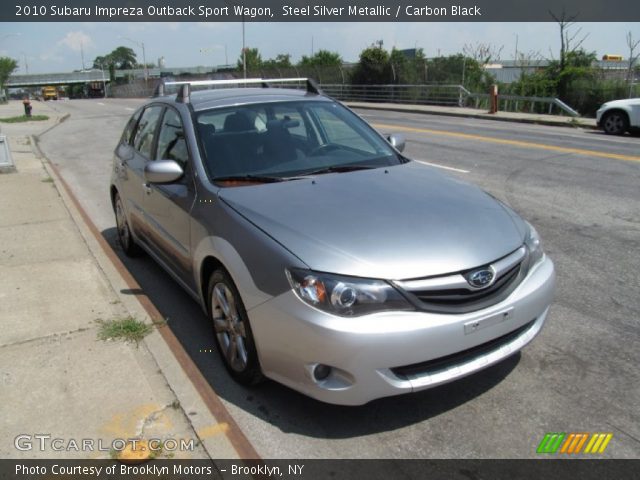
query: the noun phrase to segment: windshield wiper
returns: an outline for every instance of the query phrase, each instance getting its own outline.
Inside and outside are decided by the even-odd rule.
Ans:
[[[301,175],[307,176],[323,174],[330,173],[341,173],[354,171],[361,170],[366,170],[379,168],[375,166],[363,165],[335,165],[333,166],[324,167],[319,169],[301,173]]]
[[[246,174],[244,175],[233,175],[219,176],[213,177],[213,181],[219,182],[230,181],[244,181],[266,183],[274,183],[284,181],[288,179],[280,177],[272,176],[256,175],[250,174]]]

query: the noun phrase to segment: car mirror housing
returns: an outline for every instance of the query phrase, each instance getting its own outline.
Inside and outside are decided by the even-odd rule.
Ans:
[[[163,184],[164,183],[171,183],[181,178],[185,174],[183,169],[175,160],[158,160],[156,161],[148,162],[144,168],[144,177],[146,182],[151,183]]]
[[[397,151],[401,152],[404,150],[406,143],[405,137],[403,135],[399,134],[391,134],[387,136],[388,143],[389,142]]]

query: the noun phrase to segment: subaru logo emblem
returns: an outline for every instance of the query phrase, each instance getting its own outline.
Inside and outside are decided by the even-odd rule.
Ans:
[[[494,279],[494,272],[490,269],[482,269],[473,272],[469,274],[468,279],[468,283],[472,286],[476,288],[485,288],[489,286],[493,283]]]

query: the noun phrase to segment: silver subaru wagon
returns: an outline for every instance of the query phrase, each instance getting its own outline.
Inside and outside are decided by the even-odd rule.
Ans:
[[[555,288],[554,264],[543,252],[537,231],[508,207],[480,189],[402,156],[404,141],[398,134],[385,138],[345,106],[323,94],[313,80],[306,80],[306,90],[273,87],[271,80],[176,82],[177,94],[164,95],[163,87],[131,117],[116,148],[110,191],[116,218],[119,242],[128,256],[144,250],[201,304],[210,319],[220,355],[231,376],[246,385],[267,377],[322,401],[356,406],[377,398],[426,389],[479,371],[516,353],[542,330]]]

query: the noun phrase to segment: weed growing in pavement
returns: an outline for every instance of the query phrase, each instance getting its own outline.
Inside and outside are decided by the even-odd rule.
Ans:
[[[127,341],[133,341],[137,344],[147,335],[152,331],[152,326],[141,321],[129,315],[128,317],[105,320],[99,319],[95,321],[100,324],[100,328],[98,332],[98,337],[100,340],[121,339]]]

